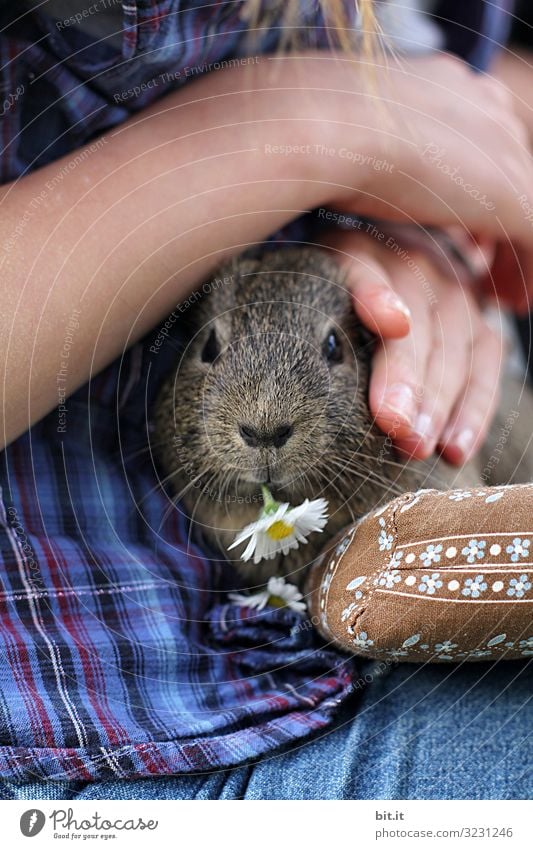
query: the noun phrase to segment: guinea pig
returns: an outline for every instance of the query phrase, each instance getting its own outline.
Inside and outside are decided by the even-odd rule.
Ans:
[[[162,472],[191,519],[194,535],[229,559],[228,548],[240,529],[257,518],[262,505],[261,484],[265,484],[277,501],[298,505],[306,498],[324,497],[328,502],[328,522],[323,532],[311,534],[304,546],[256,565],[239,563],[240,548],[236,550],[235,564],[257,585],[272,575],[285,575],[301,586],[307,568],[338,530],[400,493],[424,487],[443,488],[480,484],[479,474],[474,468],[453,469],[436,457],[427,464],[399,459],[393,450],[391,439],[375,427],[368,405],[369,366],[375,341],[357,319],[342,271],[330,255],[317,248],[280,248],[234,259],[206,289],[210,292],[187,310],[188,337],[173,373],[162,386],[155,407],[155,435]]]

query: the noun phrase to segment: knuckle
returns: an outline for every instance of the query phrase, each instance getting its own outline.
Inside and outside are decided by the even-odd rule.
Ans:
[[[511,107],[512,101],[512,96],[508,88],[499,80],[493,77],[487,76],[486,80],[489,92],[493,98],[497,99],[499,103],[507,107]]]
[[[477,376],[472,378],[468,386],[468,391],[469,401],[472,405],[472,411],[471,415],[474,420],[479,419],[483,421],[487,410],[491,407],[493,402],[499,395],[499,388],[494,379],[490,380],[485,376]]]
[[[421,359],[417,354],[414,345],[406,339],[402,340],[394,340],[399,343],[389,348],[386,354],[391,371],[401,376],[402,382],[416,388],[417,378],[417,374],[421,367]],[[402,342],[406,344],[398,344]]]
[[[464,61],[457,56],[450,53],[445,53],[441,58],[441,62],[443,66],[450,69],[454,69],[458,73],[466,75],[468,71],[467,67]]]

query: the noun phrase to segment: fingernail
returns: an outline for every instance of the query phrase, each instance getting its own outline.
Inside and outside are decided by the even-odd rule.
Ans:
[[[405,422],[412,426],[415,417],[416,407],[415,395],[411,387],[406,384],[397,383],[390,386],[386,391],[383,396],[380,406],[393,413]]]
[[[423,441],[426,442],[433,441],[435,437],[434,435],[432,418],[426,413],[420,413],[415,422],[413,430],[418,436],[422,437]]]
[[[434,430],[433,423],[431,416],[426,413],[420,413],[416,419],[413,429],[414,432],[418,438],[419,448],[426,454],[431,455],[434,451],[436,446],[437,440]]]
[[[458,449],[463,458],[467,458],[475,442],[475,432],[470,428],[465,428],[459,431],[449,439],[449,446]]]
[[[411,312],[407,306],[402,299],[398,297],[395,293],[391,292],[387,292],[384,296],[384,300],[388,307],[392,310],[401,312],[410,322],[411,319]]]

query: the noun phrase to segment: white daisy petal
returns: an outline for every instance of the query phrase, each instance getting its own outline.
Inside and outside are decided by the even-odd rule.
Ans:
[[[230,593],[228,596],[229,600],[236,605],[256,609],[259,611],[263,610],[272,599],[273,601],[272,606],[278,607],[280,601],[289,608],[298,612],[304,612],[307,606],[303,600],[303,596],[295,585],[287,583],[283,577],[271,577],[265,589],[257,593],[248,596],[240,593]]]
[[[247,596],[239,593],[231,593],[227,596],[235,605],[252,608],[256,608],[259,610],[263,609],[267,603],[270,595],[266,590],[261,591],[261,592]]]
[[[257,539],[256,536],[252,536],[245,550],[241,556],[241,560],[245,561],[249,560],[253,555],[256,548]]]
[[[240,557],[244,562],[253,559],[256,565],[263,559],[272,559],[281,553],[286,556],[290,551],[298,548],[300,544],[305,544],[310,533],[322,531],[327,522],[327,501],[321,498],[311,501],[307,499],[295,508],[286,503],[276,503],[267,489],[263,488],[264,507],[256,522],[250,523],[238,534],[229,548],[230,551],[248,540],[248,544]]]
[[[280,595],[283,591],[285,583],[284,578],[274,576],[269,578],[268,582],[267,587],[268,592],[272,595]]]
[[[240,544],[245,541],[256,533],[256,527],[257,523],[253,523],[246,526],[237,536],[232,544],[227,548],[230,550],[236,547]]]

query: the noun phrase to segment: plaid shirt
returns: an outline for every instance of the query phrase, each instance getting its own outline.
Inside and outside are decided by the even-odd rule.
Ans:
[[[352,690],[354,663],[322,645],[303,615],[271,608],[258,614],[229,605],[225,599],[233,574],[190,543],[188,522],[178,509],[168,512],[169,498],[158,485],[149,451],[145,412],[171,362],[167,353],[150,354],[151,341],[138,345],[67,401],[66,428],[55,410],[2,453],[0,516],[0,776],[12,779],[97,779],[200,771],[237,764],[307,736],[333,722],[338,706]],[[247,54],[239,4],[143,0],[125,3],[122,53],[105,40],[97,42],[73,24],[61,26],[38,10],[5,27],[0,36],[1,90],[6,101],[0,107],[1,180],[8,181],[76,149],[174,87],[228,57]],[[315,27],[317,45],[326,42],[315,4],[309,3],[308,22]],[[279,32],[273,27],[254,51],[275,50]],[[3,24],[13,4],[0,3]]]

